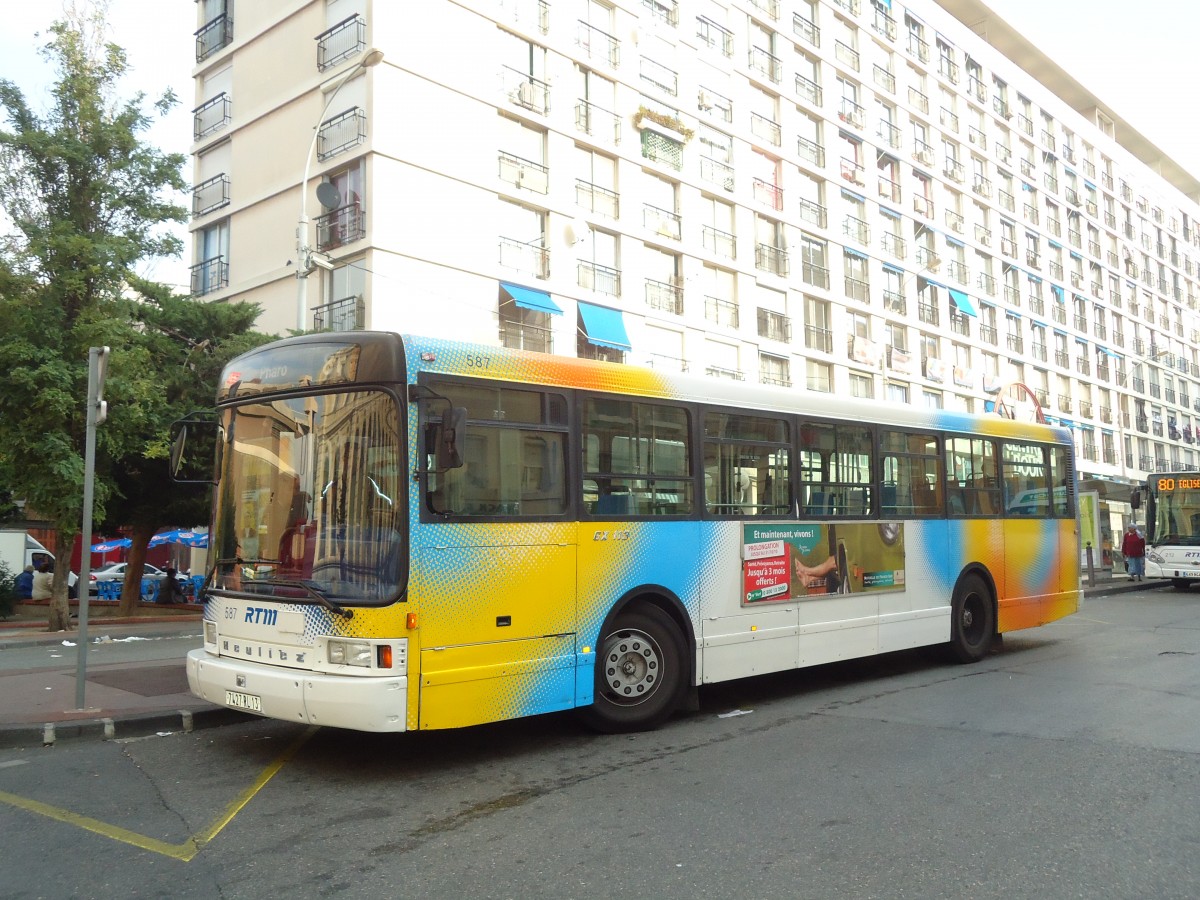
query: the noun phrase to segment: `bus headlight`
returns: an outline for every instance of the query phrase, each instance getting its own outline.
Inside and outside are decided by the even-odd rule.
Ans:
[[[371,668],[373,656],[371,646],[368,642],[331,639],[327,642],[326,654],[329,665],[347,665]]]
[[[1154,551],[1149,551],[1145,554],[1148,560],[1157,564],[1161,564],[1165,562],[1165,558],[1161,555]]]
[[[217,643],[217,632],[216,623],[213,621],[204,621],[204,640],[205,644],[214,645]]]

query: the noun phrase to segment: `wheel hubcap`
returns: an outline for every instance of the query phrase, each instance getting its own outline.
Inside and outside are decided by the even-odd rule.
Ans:
[[[654,694],[661,675],[662,654],[658,644],[650,637],[641,631],[621,631],[611,636],[605,643],[602,660],[605,687],[607,696],[614,702],[624,705],[635,705],[644,701]]]

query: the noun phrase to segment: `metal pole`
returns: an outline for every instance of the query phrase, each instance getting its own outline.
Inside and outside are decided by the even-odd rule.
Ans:
[[[109,351],[109,347],[91,347],[89,351],[89,367],[87,400],[84,475],[81,562],[78,583],[78,619],[76,689],[75,699],[76,709],[85,709],[86,663],[88,636],[88,612],[92,524],[94,492],[96,430],[101,406],[101,396],[104,374],[102,366]]]

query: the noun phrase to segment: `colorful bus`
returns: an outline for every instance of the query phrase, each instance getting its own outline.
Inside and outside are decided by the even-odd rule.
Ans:
[[[1191,471],[1157,473],[1148,475],[1144,499],[1139,496],[1136,508],[1144,503],[1146,548],[1145,578],[1169,578],[1176,589],[1185,589],[1193,581],[1200,581],[1200,472]]]
[[[190,690],[216,704],[290,721],[378,732],[451,728],[574,708],[597,730],[620,731],[655,727],[694,698],[699,685],[929,645],[944,645],[961,662],[983,658],[997,634],[1037,626],[1077,611],[1081,595],[1071,434],[1043,425],[674,374],[626,365],[380,333],[300,335],[253,350],[227,365],[217,399],[217,460],[203,646],[188,655]]]

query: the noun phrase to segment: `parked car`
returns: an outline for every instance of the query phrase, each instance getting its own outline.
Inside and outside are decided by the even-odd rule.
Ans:
[[[103,582],[112,582],[123,583],[128,563],[123,562],[111,564],[90,573],[89,594],[93,596],[98,594],[98,583]],[[143,564],[142,579],[161,581],[167,577],[166,572],[150,564]],[[187,579],[181,575],[176,575],[177,590],[182,591]]]

